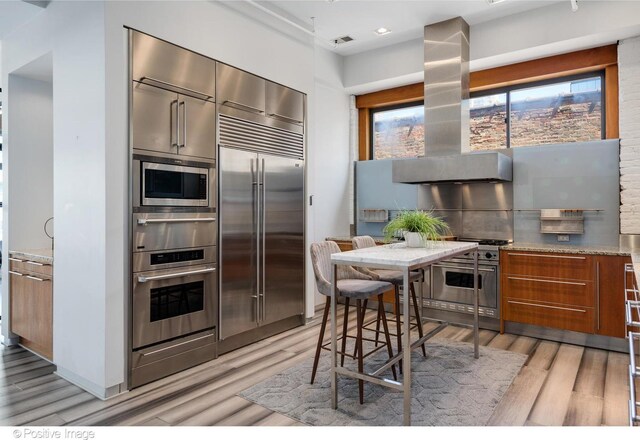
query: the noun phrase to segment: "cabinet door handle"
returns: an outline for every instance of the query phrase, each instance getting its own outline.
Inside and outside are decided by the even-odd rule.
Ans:
[[[271,117],[275,117],[273,118],[284,120],[285,122],[289,122],[297,124],[301,124],[304,122],[296,119],[276,113],[269,113],[268,116]]]
[[[215,99],[214,97],[204,93],[188,88],[164,81],[150,77],[142,76],[139,81],[142,83],[149,82],[149,81],[158,83],[159,84],[173,88],[178,89],[184,92],[187,92],[190,96],[195,95],[195,97],[205,100]]]
[[[182,125],[181,129],[182,133],[182,142],[181,144],[179,138],[178,140],[179,144],[178,145],[178,149],[186,147],[187,137],[186,131],[187,127],[187,114],[186,105],[185,101],[181,101],[178,105],[178,121],[179,119],[179,113],[181,106],[182,108]]]
[[[536,254],[514,253],[508,253],[509,256],[518,256],[533,257],[550,258],[563,259],[567,259],[586,260],[586,257],[572,256],[550,255],[540,254]]]
[[[248,105],[244,104],[231,100],[227,100],[223,101],[222,105],[231,104],[232,107],[238,107],[238,108],[247,110],[251,112],[262,114],[264,114],[264,111],[258,108]]]
[[[586,286],[586,283],[578,282],[559,281],[538,279],[533,278],[515,277],[508,276],[508,279],[513,280],[529,281],[546,283],[557,284],[577,285],[578,286]]]
[[[179,138],[178,140],[179,132],[178,107],[178,100],[173,100],[170,104],[170,138],[171,148],[179,148]],[[176,105],[176,109],[174,113],[174,105]],[[175,117],[175,123],[173,122]],[[175,135],[175,141],[173,140]]]
[[[507,302],[513,304],[517,304],[530,306],[537,307],[554,309],[570,311],[584,313],[586,313],[586,310],[582,309],[578,309],[562,307],[546,305],[524,302],[508,300]]]

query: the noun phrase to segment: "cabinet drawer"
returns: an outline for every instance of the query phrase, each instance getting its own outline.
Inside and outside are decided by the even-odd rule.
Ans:
[[[11,257],[9,258],[10,264],[10,270],[22,274],[41,275],[47,278],[51,278],[53,275],[52,265],[40,263],[38,262]]]
[[[518,299],[569,305],[576,305],[586,307],[594,307],[594,286],[592,282],[586,281],[574,281],[556,280],[528,277],[513,275],[503,275],[503,291],[505,296]]]
[[[592,308],[577,306],[561,306],[553,304],[541,303],[523,300],[516,298],[504,298],[503,303],[503,316],[505,320],[535,325],[579,332],[590,333],[594,333],[594,309]]]
[[[585,255],[525,252],[515,251],[503,251],[501,256],[502,268],[502,272],[511,275],[521,275],[535,277],[579,280],[593,281],[594,277],[594,270],[593,257],[589,255]]]

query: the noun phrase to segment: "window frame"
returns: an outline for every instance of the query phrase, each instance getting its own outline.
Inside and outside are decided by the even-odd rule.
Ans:
[[[369,125],[368,130],[371,141],[369,143],[369,156],[371,160],[384,160],[382,159],[375,159],[375,153],[374,149],[375,139],[374,114],[386,111],[398,110],[403,108],[424,106],[424,100],[419,100],[421,101],[408,102],[381,107],[371,108],[369,110]]]
[[[532,88],[583,79],[600,77],[601,84],[601,88],[600,92],[601,96],[601,135],[600,140],[606,139],[606,107],[605,102],[606,96],[605,69],[595,71],[579,74],[568,75],[542,80],[523,83],[471,92],[469,99],[486,96],[494,95],[502,93],[506,95],[506,137],[506,148],[510,149],[515,147],[511,147],[511,92]],[[543,146],[548,144],[533,145],[536,146]]]

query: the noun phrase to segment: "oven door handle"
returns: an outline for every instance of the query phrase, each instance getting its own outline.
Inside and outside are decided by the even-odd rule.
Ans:
[[[444,268],[457,269],[469,271],[473,272],[473,266],[469,267],[455,266],[452,265],[434,264],[433,267],[439,267]],[[478,271],[481,272],[488,272],[495,273],[496,269],[494,268],[490,269],[480,268],[479,266]]]
[[[206,268],[208,269],[193,270],[195,271],[178,272],[160,275],[154,276],[145,276],[141,275],[137,277],[138,283],[145,283],[149,281],[161,280],[194,275],[210,273],[215,271],[215,268]]]
[[[161,219],[150,219],[140,218],[137,220],[137,224],[143,226],[154,223],[170,223],[193,222],[215,222],[217,218],[211,217],[204,218],[183,218]]]

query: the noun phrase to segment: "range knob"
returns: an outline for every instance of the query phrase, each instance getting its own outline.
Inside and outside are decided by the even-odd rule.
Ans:
[[[491,259],[493,256],[494,255],[490,252],[488,252],[485,254],[485,258],[487,259]]]

